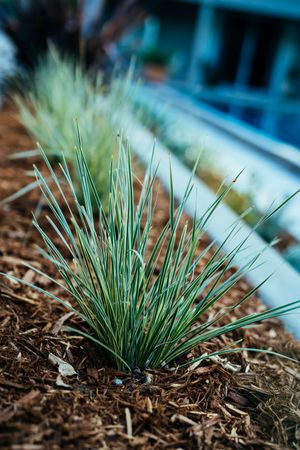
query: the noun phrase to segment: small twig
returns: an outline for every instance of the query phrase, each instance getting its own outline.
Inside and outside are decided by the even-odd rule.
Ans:
[[[74,312],[71,311],[62,316],[54,325],[52,330],[52,334],[57,335],[61,330],[66,320],[70,318],[70,317],[74,315]]]
[[[133,437],[132,432],[132,422],[130,410],[129,408],[125,408],[125,414],[126,422],[127,434],[128,438],[132,438]]]
[[[13,300],[17,300],[21,301],[34,305],[36,304],[36,301],[32,300],[33,299],[26,298],[22,296],[18,295],[13,292],[5,291],[1,290],[0,292],[0,296],[6,297]]]

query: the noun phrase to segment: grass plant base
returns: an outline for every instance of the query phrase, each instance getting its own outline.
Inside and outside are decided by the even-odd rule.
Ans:
[[[295,448],[299,446],[300,371],[296,364],[265,354],[231,354],[222,360],[206,361],[193,370],[170,371],[160,370],[129,375],[110,369],[93,344],[80,336],[64,332],[63,325],[80,326],[79,320],[66,315],[66,310],[57,303],[43,297],[28,287],[2,279],[0,286],[0,448],[9,449],[57,450],[62,449],[123,449],[128,448],[149,449],[274,449]],[[47,282],[22,266],[22,261],[41,267],[46,262],[34,252],[34,244],[41,244],[39,234],[32,228],[30,211],[34,209],[40,194],[36,191],[6,207],[6,212],[0,214],[0,269],[40,285]],[[5,158],[17,150],[32,148],[32,142],[12,115],[16,112],[8,104],[0,114],[0,199],[15,192],[28,182],[23,169],[32,170],[32,161],[10,161]],[[202,346],[198,353],[211,352],[239,338],[244,338],[244,346],[266,348],[300,359],[300,345],[285,330],[278,319],[268,320],[252,329],[240,330]],[[168,220],[168,200],[160,190],[152,237],[154,245],[158,232]],[[58,370],[48,359],[50,352],[70,363],[78,374],[74,376],[60,378],[65,386],[58,386]],[[234,313],[240,316],[262,310],[265,306],[256,298],[244,304]],[[229,305],[249,288],[242,280],[223,301]],[[51,276],[57,276],[54,268],[49,266],[47,270]],[[121,385],[114,384],[116,378],[122,381]],[[43,288],[51,289],[51,283]],[[138,168],[139,176],[143,170]]]

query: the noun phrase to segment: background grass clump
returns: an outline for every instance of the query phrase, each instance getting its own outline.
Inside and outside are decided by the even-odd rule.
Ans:
[[[87,163],[98,193],[102,198],[106,197],[108,188],[108,176],[110,160],[116,149],[115,130],[117,129],[114,114],[115,104],[111,101],[115,98],[103,84],[100,75],[93,82],[83,68],[70,59],[61,57],[56,50],[52,48],[35,70],[30,84],[31,88],[28,96],[24,98],[20,97],[17,98],[20,120],[32,137],[42,145],[48,157],[53,160],[60,160],[62,153],[74,168],[76,168],[75,140],[72,123],[76,120],[80,123],[81,137],[85,147],[85,155]],[[37,152],[23,152],[20,156],[29,156]],[[80,185],[75,178],[75,186],[78,190]],[[103,94],[106,89],[106,96]],[[79,189],[78,194],[82,195]]]

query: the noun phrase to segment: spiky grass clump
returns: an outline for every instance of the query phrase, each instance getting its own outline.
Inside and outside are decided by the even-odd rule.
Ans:
[[[45,58],[41,60],[33,75],[31,94],[26,98],[17,98],[21,123],[23,124],[35,141],[39,142],[43,147],[49,159],[60,159],[62,152],[70,163],[76,166],[75,142],[72,124],[77,119],[80,125],[82,139],[86,150],[85,156],[99,196],[105,197],[107,192],[109,164],[115,145],[114,131],[115,127],[112,109],[105,108],[101,76],[93,83],[82,67],[69,59],[61,57],[55,49],[51,48]],[[25,156],[36,154],[36,152],[23,152],[18,156]],[[74,183],[77,190],[80,184],[75,178]]]
[[[192,179],[187,187],[182,201],[176,209],[174,203],[172,173],[170,169],[170,180],[169,219],[156,241],[154,247],[150,248],[150,237],[155,207],[153,191],[157,171],[151,163],[147,170],[138,202],[134,200],[133,178],[130,151],[120,146],[117,164],[110,169],[108,211],[106,215],[81,147],[78,137],[77,166],[83,194],[83,204],[78,200],[67,164],[61,164],[61,171],[72,197],[72,202],[67,200],[65,189],[42,150],[42,154],[53,183],[60,194],[60,200],[53,195],[53,187],[36,167],[35,173],[44,197],[52,213],[48,220],[52,229],[59,238],[63,249],[57,246],[45,229],[34,218],[34,224],[44,241],[47,250],[42,252],[48,260],[55,265],[64,284],[33,267],[28,266],[60,287],[72,299],[72,305],[35,285],[37,290],[60,302],[67,308],[75,312],[89,326],[89,332],[76,331],[97,343],[116,368],[123,370],[143,369],[169,365],[175,361],[187,365],[186,355],[201,344],[224,334],[265,319],[288,313],[300,307],[299,301],[258,313],[254,313],[239,319],[233,319],[234,310],[253,295],[257,288],[253,289],[232,306],[224,308],[217,314],[210,310],[247,272],[255,267],[259,255],[255,255],[238,270],[231,272],[237,254],[243,250],[247,239],[243,239],[229,254],[224,252],[224,243],[238,232],[238,224],[234,225],[220,246],[214,249],[211,244],[198,255],[197,248],[210,218],[230,188],[226,188],[217,198],[200,220],[194,220],[191,227],[186,224],[180,235],[180,223],[186,202],[192,190]],[[196,275],[195,268],[203,259],[207,259],[200,273]],[[92,197],[96,200],[98,212],[96,221],[92,206]],[[232,319],[225,325],[217,325],[226,314]],[[226,347],[213,354],[219,354],[239,350]],[[203,354],[196,359],[200,361],[210,356]],[[209,319],[204,320],[204,314],[210,311]],[[163,254],[163,263],[159,267],[159,261]]]

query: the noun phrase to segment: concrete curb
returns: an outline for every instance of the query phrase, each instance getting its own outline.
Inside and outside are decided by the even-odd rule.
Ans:
[[[143,95],[147,95],[147,89],[152,96],[157,96],[160,100],[167,99],[168,103],[173,105],[182,111],[190,114],[206,123],[211,124],[223,131],[252,146],[257,151],[265,153],[277,160],[285,164],[292,170],[300,173],[300,154],[299,149],[292,145],[283,142],[273,138],[256,129],[250,125],[243,123],[239,120],[231,117],[229,121],[226,114],[219,111],[215,110],[207,104],[200,101],[195,101],[187,95],[170,87],[157,87],[154,89],[146,87],[141,87],[140,91]],[[201,104],[201,110],[199,107]]]
[[[266,263],[248,274],[246,278],[254,286],[273,273],[272,277],[260,288],[259,293],[264,302],[270,307],[276,307],[300,299],[300,276],[273,248],[267,248],[264,252],[263,259]],[[185,166],[159,142],[156,142],[156,149],[154,159],[155,164],[159,164],[158,175],[166,189],[169,189],[169,163],[171,158],[174,183],[174,194],[177,200],[182,200],[186,186],[191,176],[190,170]],[[128,128],[132,149],[146,166],[150,161],[154,139],[153,134],[134,120]],[[215,199],[215,195],[198,177],[194,177],[194,189],[186,204],[186,212],[193,217],[197,205],[197,217],[201,216],[204,211],[210,206]],[[218,242],[222,241],[228,228],[240,218],[225,204],[220,204],[208,226],[208,232],[212,238]],[[247,241],[247,248],[243,252],[243,256],[236,259],[237,266],[242,264],[248,258],[262,251],[267,245],[265,241],[254,232]],[[300,341],[300,312],[281,317],[288,329]],[[225,251],[231,251],[239,241],[248,235],[252,228],[240,220],[240,233],[224,245]]]

